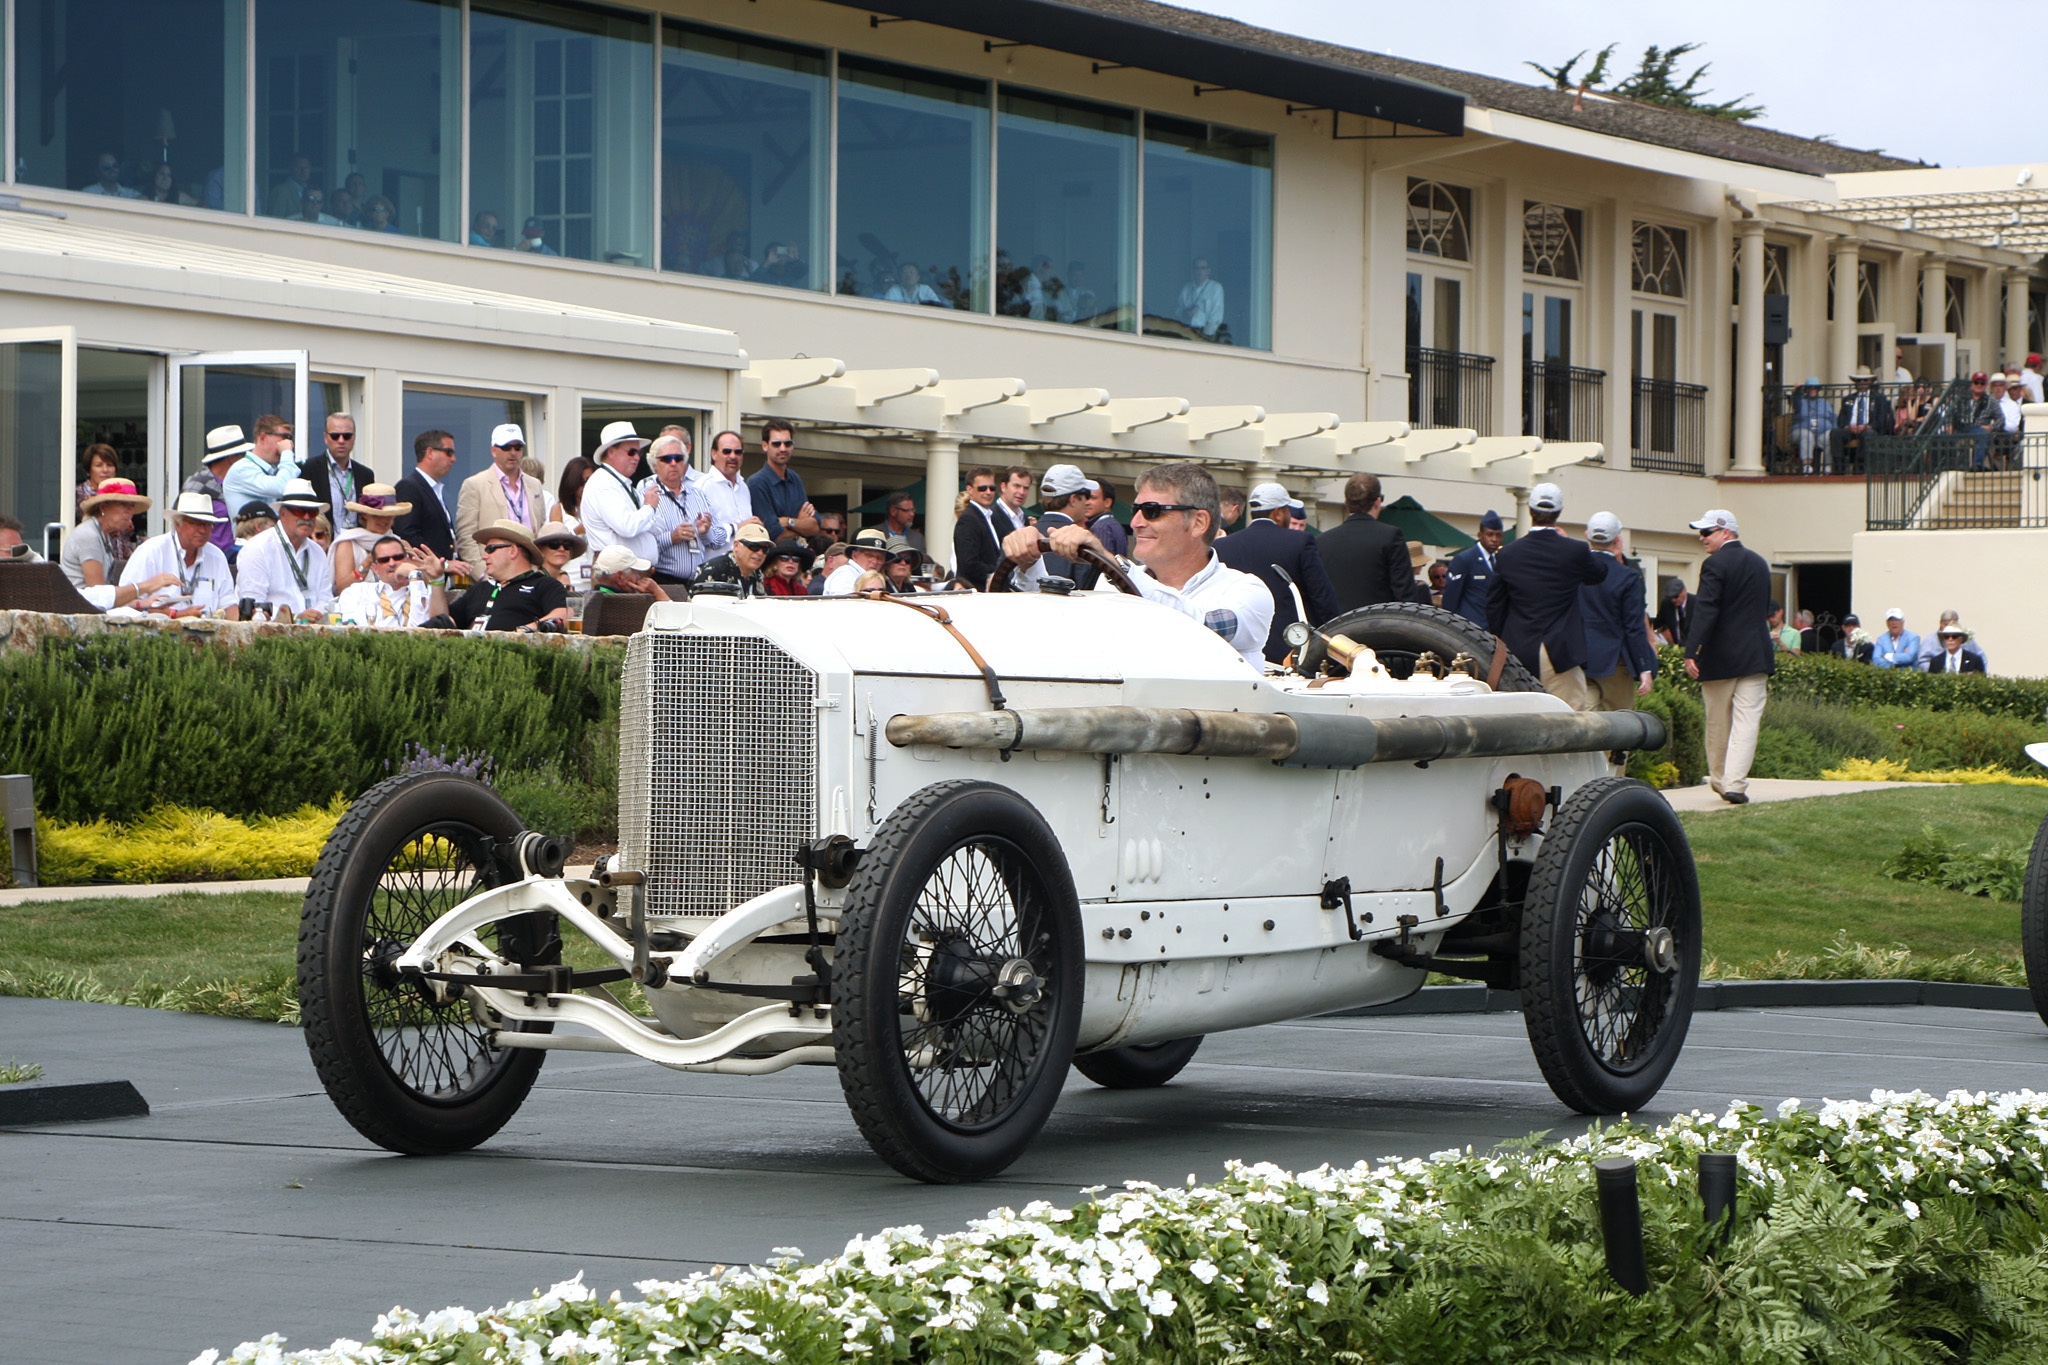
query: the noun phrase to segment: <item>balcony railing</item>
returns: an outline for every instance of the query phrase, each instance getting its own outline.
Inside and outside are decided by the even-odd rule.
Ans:
[[[1559,362],[1531,361],[1525,364],[1523,395],[1523,433],[1537,436],[1546,441],[1597,442],[1604,440],[1603,399],[1605,371],[1574,367]]]
[[[1705,474],[1705,408],[1707,389],[1702,385],[1637,377],[1631,419],[1632,466],[1637,469],[1696,475]]]
[[[1932,530],[2048,527],[2048,433],[2010,434],[1945,433],[1914,437],[1875,436],[1868,439],[1866,493],[1868,530]]]
[[[1814,390],[1782,385],[1765,385],[1763,451],[1766,470],[1773,475],[1788,476],[1862,474],[1865,462],[1862,453],[1823,433],[1801,440],[1802,401],[1811,397],[1832,422],[1838,418],[1843,402],[1855,392],[1854,384],[1820,385]],[[1925,437],[1951,430],[1970,397],[1966,380],[1917,382],[1907,387],[1908,409],[1914,419],[1909,430],[1894,431],[1894,435]],[[1900,395],[1898,386],[1873,385],[1873,399],[1896,409]]]
[[[1406,355],[1409,378],[1409,424],[1416,428],[1470,428],[1483,437],[1492,434],[1493,357],[1427,348],[1409,348]]]

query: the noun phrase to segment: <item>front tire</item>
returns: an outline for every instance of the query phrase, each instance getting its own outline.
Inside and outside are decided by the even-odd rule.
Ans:
[[[1679,1055],[1690,1020],[1701,958],[1700,900],[1694,864],[1684,834],[1667,802],[1649,786],[1629,779],[1601,778],[1581,786],[1556,814],[1534,865],[1524,905],[1520,960],[1524,1021],[1541,1071],[1560,1101],[1585,1114],[1637,1111],[1655,1096]]]
[[[1407,602],[1386,602],[1362,607],[1328,620],[1320,628],[1325,635],[1343,635],[1371,649],[1395,679],[1410,677],[1416,661],[1425,652],[1435,652],[1447,666],[1461,652],[1474,657],[1482,680],[1491,666],[1498,639],[1481,625],[1459,614],[1426,604]],[[1540,680],[1511,654],[1507,655],[1496,692],[1543,692]]]
[[[2023,955],[2028,986],[2036,1009],[2044,1023],[2048,1023],[2048,820],[2043,820],[2032,848],[2023,887],[2020,918]]]
[[[1204,1040],[1202,1034],[1193,1037],[1159,1043],[1128,1046],[1091,1053],[1074,1059],[1074,1068],[1095,1084],[1111,1089],[1134,1089],[1153,1088],[1167,1084],[1189,1063]]]
[[[1031,804],[1007,789],[986,782],[948,781],[925,788],[893,811],[877,831],[848,889],[833,964],[833,1037],[843,1092],[862,1134],[879,1156],[907,1176],[935,1184],[993,1177],[1017,1159],[1051,1114],[1073,1053],[1081,1006],[1083,966],[1080,912],[1068,865],[1052,830]]]
[[[389,966],[438,916],[500,880],[494,845],[521,832],[520,818],[486,786],[447,773],[420,773],[388,778],[353,802],[322,850],[303,906],[297,969],[305,1037],[320,1079],[342,1115],[366,1138],[393,1151],[424,1156],[470,1149],[494,1135],[514,1115],[533,1084],[546,1053],[494,1047],[494,1027],[481,1021],[466,997],[437,1001],[423,980],[399,977]],[[546,956],[554,937],[551,916],[524,916],[484,935],[499,937],[500,950],[527,963]]]

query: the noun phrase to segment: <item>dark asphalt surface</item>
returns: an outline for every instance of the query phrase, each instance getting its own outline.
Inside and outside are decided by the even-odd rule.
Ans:
[[[147,1118],[0,1131],[0,1283],[6,1287],[0,1361],[58,1365],[168,1365],[277,1330],[301,1347],[365,1336],[388,1307],[492,1306],[581,1271],[602,1292],[715,1264],[757,1261],[783,1245],[831,1255],[855,1235],[909,1222],[944,1231],[997,1206],[1073,1199],[1085,1185],[1217,1177],[1230,1157],[1300,1168],[1581,1129],[1543,1084],[1515,1014],[1312,1020],[1214,1037],[1174,1086],[1148,1092],[1107,1092],[1073,1076],[1048,1129],[1002,1179],[971,1187],[923,1187],[896,1176],[864,1147],[829,1069],[799,1068],[766,1078],[684,1075],[624,1057],[555,1054],[526,1106],[498,1138],[470,1155],[431,1159],[393,1157],[358,1138],[322,1094],[297,1030],[270,1025],[126,1008],[0,997],[0,1057],[42,1063],[50,1080],[132,1079],[154,1108]],[[1683,1058],[1647,1119],[1731,1102],[1864,1097],[1874,1088],[2048,1089],[2048,1031],[2033,1014],[1905,1006],[1697,1014]]]

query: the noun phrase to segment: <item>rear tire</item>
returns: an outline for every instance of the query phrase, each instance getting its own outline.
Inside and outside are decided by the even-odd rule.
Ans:
[[[1484,627],[1459,614],[1421,603],[1389,602],[1362,607],[1330,619],[1319,628],[1326,635],[1343,635],[1373,650],[1383,666],[1397,679],[1410,676],[1417,658],[1424,652],[1435,652],[1447,666],[1458,653],[1470,654],[1477,662],[1478,674],[1482,679],[1490,669],[1498,640]],[[1540,680],[1511,654],[1507,655],[1496,692],[1543,692]]]
[[[1159,1043],[1128,1046],[1091,1053],[1074,1059],[1074,1068],[1097,1085],[1112,1089],[1136,1089],[1153,1088],[1167,1084],[1189,1063],[1204,1040],[1202,1034],[1193,1037]]]
[[[2023,954],[2028,985],[2037,1013],[2048,1024],[2048,820],[2044,820],[2034,841],[2025,877],[2020,916]]]

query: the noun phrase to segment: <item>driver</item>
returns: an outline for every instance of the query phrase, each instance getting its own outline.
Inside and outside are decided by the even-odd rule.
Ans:
[[[1219,529],[1219,495],[1214,478],[1198,464],[1176,463],[1153,467],[1139,478],[1134,496],[1132,528],[1135,565],[1120,559],[1144,599],[1171,608],[1202,623],[1232,645],[1254,669],[1264,671],[1263,651],[1274,608],[1274,598],[1260,578],[1225,566],[1210,547]],[[1036,592],[1047,571],[1041,561],[1041,530],[1028,526],[1004,537],[1003,551],[1017,566],[1011,580],[1018,590]],[[1073,523],[1054,528],[1049,535],[1052,553],[1072,560],[1086,547],[1108,556],[1103,543],[1087,528]]]

